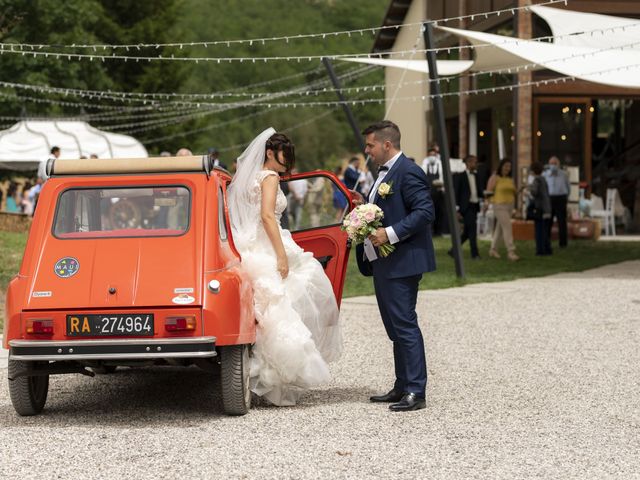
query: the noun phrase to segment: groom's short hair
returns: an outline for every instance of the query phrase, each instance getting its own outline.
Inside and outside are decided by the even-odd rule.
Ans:
[[[362,132],[364,136],[374,133],[376,139],[383,141],[390,141],[395,149],[400,149],[401,134],[398,126],[394,123],[385,119],[384,121],[377,122],[369,126]]]

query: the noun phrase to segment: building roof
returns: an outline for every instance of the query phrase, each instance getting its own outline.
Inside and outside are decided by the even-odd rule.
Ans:
[[[412,0],[392,0],[385,14],[382,24],[382,26],[395,26],[403,24],[407,13],[412,3]],[[399,28],[379,29],[376,36],[372,50],[373,53],[377,53],[386,51],[392,48],[399,32]]]

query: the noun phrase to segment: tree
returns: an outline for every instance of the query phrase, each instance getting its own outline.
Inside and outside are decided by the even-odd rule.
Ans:
[[[88,44],[153,44],[272,37],[378,26],[389,0],[216,0],[157,0],[153,1],[117,0],[68,0],[63,3],[53,0],[0,0],[0,36],[3,42],[46,44],[48,51],[90,53],[92,49],[64,49],[53,45]],[[153,154],[163,150],[175,151],[185,145],[197,153],[203,153],[211,146],[228,150],[222,153],[228,164],[261,129],[272,126],[280,130],[290,127],[302,168],[309,169],[327,165],[327,159],[358,149],[340,107],[322,108],[275,108],[278,101],[337,101],[334,91],[310,96],[277,97],[270,109],[266,104],[214,112],[208,103],[247,100],[245,96],[202,100],[200,106],[183,106],[164,100],[163,110],[138,113],[117,112],[116,117],[89,119],[94,126],[137,136]],[[230,91],[237,92],[279,92],[323,81],[331,89],[327,75],[319,60],[311,62],[250,62],[237,63],[153,61],[145,62],[110,60],[77,61],[64,58],[6,54],[0,56],[0,80],[37,85],[121,92],[198,93]],[[368,52],[371,48],[374,36],[367,35],[339,36],[282,42],[249,43],[178,49],[173,47],[118,49],[97,49],[96,54],[232,57],[315,55]],[[104,113],[98,107],[115,106],[122,109],[141,104],[96,98],[86,99],[65,95],[0,88],[0,116],[41,115],[53,116]],[[384,108],[377,104],[354,107],[354,113],[362,125],[381,118]],[[345,86],[383,83],[382,71],[378,69]],[[37,99],[79,103],[73,106],[11,98],[6,95],[30,96]],[[339,72],[361,67],[335,62]],[[198,115],[179,119],[179,111]],[[148,120],[147,114],[165,116]],[[347,98],[357,98],[358,94],[348,93]]]

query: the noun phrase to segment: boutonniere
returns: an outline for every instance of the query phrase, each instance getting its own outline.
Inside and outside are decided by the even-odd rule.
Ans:
[[[383,198],[385,198],[389,195],[393,194],[392,185],[393,185],[393,181],[392,181],[388,183],[384,182],[380,184],[377,191],[379,196]]]

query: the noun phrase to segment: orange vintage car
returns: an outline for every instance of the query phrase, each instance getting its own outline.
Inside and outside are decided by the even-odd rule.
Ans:
[[[248,362],[256,336],[252,289],[242,269],[240,256],[234,247],[226,204],[226,188],[231,179],[229,172],[212,166],[206,156],[138,159],[53,160],[47,166],[51,176],[42,189],[19,273],[10,283],[7,292],[3,347],[9,349],[8,381],[12,405],[20,415],[40,414],[46,403],[50,375],[71,373],[90,374],[112,372],[120,366],[196,365],[208,371],[220,371],[223,405],[226,413],[240,415],[250,410],[251,398],[248,381]],[[306,180],[310,187],[298,231],[292,232],[298,245],[314,254],[322,264],[340,303],[349,250],[346,234],[340,230],[340,218],[353,202],[349,192],[332,173],[317,171],[288,177],[282,181]]]

